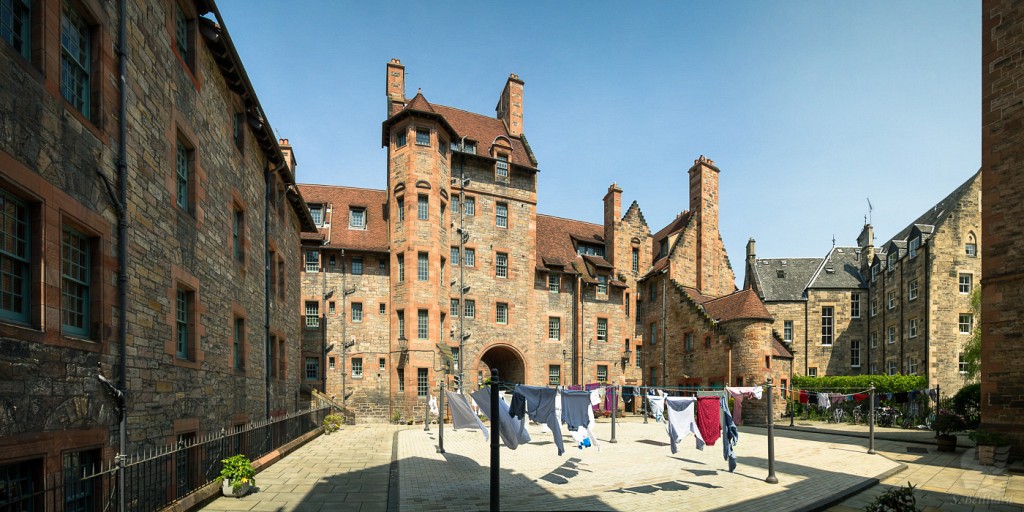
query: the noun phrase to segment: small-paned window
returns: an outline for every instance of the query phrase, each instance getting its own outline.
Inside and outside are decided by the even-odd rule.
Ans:
[[[423,282],[428,281],[429,277],[429,258],[427,253],[423,252],[419,252],[417,259],[417,280]]]
[[[969,294],[972,290],[972,274],[959,274],[959,294]]]
[[[500,302],[496,304],[496,323],[501,324],[508,324],[508,304]]]
[[[608,382],[608,365],[597,365],[597,380],[602,383]]]
[[[608,277],[604,275],[598,275],[597,278],[598,283],[597,284],[597,294],[608,294]]]
[[[429,210],[429,201],[427,196],[423,194],[418,195],[417,208],[417,220],[428,220]]]
[[[416,129],[416,145],[421,146],[430,146],[430,131],[427,129]]]
[[[421,309],[417,311],[417,339],[428,340],[429,330],[429,318],[427,310]]]
[[[505,253],[497,253],[496,258],[496,277],[503,278],[508,278],[508,255]]]
[[[351,305],[351,315],[353,323],[361,323],[363,320],[363,304],[358,302],[353,302]]]
[[[858,369],[861,365],[860,358],[860,340],[852,340],[850,344],[850,354],[851,360],[850,366]]]
[[[860,293],[854,292],[851,295],[851,318],[860,318]]]
[[[307,301],[305,304],[305,327],[308,329],[314,329],[318,328],[320,324],[319,319],[319,315],[318,302],[314,301]]]
[[[508,228],[508,205],[505,203],[496,203],[496,223],[497,227],[502,228]]]
[[[319,359],[315,357],[307,357],[305,360],[305,374],[306,380],[319,380]]]
[[[26,60],[31,60],[31,0],[2,0],[0,4],[0,36],[9,44]]]
[[[397,221],[400,222],[404,221],[405,215],[405,208],[404,197],[397,197],[396,200]]]
[[[560,371],[560,365],[549,365],[549,386],[558,386],[561,384]]]
[[[559,293],[560,289],[560,275],[556,274],[548,273],[548,289],[550,293]]]
[[[549,317],[548,326],[548,339],[553,340],[560,340],[560,317]]]
[[[464,316],[467,318],[475,318],[475,300],[467,299],[464,305]]]
[[[784,331],[783,335],[784,341],[789,342],[793,341],[793,320],[784,320]]]
[[[366,208],[350,208],[350,229],[366,229]]]
[[[60,83],[62,96],[77,110],[83,114],[86,119],[90,119],[91,75],[91,30],[85,20],[69,0],[63,0],[61,7],[61,74]]]
[[[407,132],[403,129],[402,131],[396,134],[396,147],[400,148],[405,146],[407,143]]]
[[[832,345],[833,339],[833,330],[834,308],[830,306],[822,307],[821,320],[821,344],[824,346],[828,346]]]
[[[0,318],[21,322],[29,322],[29,312],[30,252],[32,229],[30,222],[28,205],[0,188]]]
[[[973,315],[968,313],[960,313],[959,318],[958,325],[960,334],[971,334],[973,327]]]
[[[319,272],[320,268],[319,257],[319,251],[314,250],[310,250],[305,252],[305,272]]]
[[[62,330],[69,334],[85,337],[89,336],[90,322],[90,292],[91,288],[90,239],[83,234],[65,225],[62,236],[61,266],[62,280],[62,302],[61,306],[62,322]],[[3,275],[5,279],[9,276]]]
[[[364,272],[363,257],[359,256],[352,257],[351,270],[352,275],[362,275]]]
[[[475,249],[469,248],[465,248],[464,259],[464,266],[469,267],[475,267]]]
[[[470,216],[475,216],[475,197],[465,197],[464,210],[465,215]]]
[[[509,173],[509,167],[508,156],[503,154],[499,154],[496,158],[496,176],[501,180],[507,180]]]
[[[597,342],[606,342],[608,338],[607,334],[608,328],[608,318],[598,318],[596,332],[597,330]]]

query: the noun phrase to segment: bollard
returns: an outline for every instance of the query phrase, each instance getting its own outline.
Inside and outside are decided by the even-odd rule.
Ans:
[[[618,401],[618,397],[617,386],[612,386],[613,400],[613,405],[611,415],[611,436],[610,443],[617,443],[616,436],[616,421]]]
[[[875,454],[876,452],[874,448],[875,416],[875,387],[872,381],[869,388],[869,445],[868,454]]]
[[[640,408],[643,419],[643,423],[646,424],[648,423],[648,417],[647,419],[648,413],[647,409],[649,406],[649,401],[645,401],[647,395],[646,390],[641,390],[640,402],[641,408]]]
[[[425,400],[425,404],[424,425],[425,423],[424,431],[428,432],[430,431],[429,426],[429,392]]]
[[[768,397],[767,406],[768,410],[767,415],[768,445],[768,469],[769,473],[764,482],[771,484],[777,484],[778,480],[775,474],[774,465],[774,436],[773,413],[773,397],[772,380],[770,376],[767,379],[767,388]]]
[[[490,398],[491,420],[490,449],[490,511],[497,512],[500,510],[500,499],[499,476],[500,463],[499,440],[499,425],[500,419],[498,398],[498,383],[499,373],[497,367],[491,370]]]
[[[439,413],[438,417],[439,425],[439,442],[437,452],[443,454],[445,453],[443,442],[443,428],[444,424],[443,422],[445,414],[445,387],[444,378],[439,385]]]

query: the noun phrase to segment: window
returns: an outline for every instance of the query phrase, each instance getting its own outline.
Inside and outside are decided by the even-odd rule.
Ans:
[[[336,361],[334,356],[328,358],[329,366],[328,365],[329,370],[333,370],[336,369]]]
[[[639,267],[639,250],[636,248],[632,248],[632,271],[634,274],[638,273]]]
[[[305,327],[308,329],[315,329],[319,327],[319,319],[318,302],[314,301],[307,301],[305,304]]]
[[[853,368],[858,368],[861,366],[860,349],[860,340],[852,340],[850,344],[850,366]]]
[[[236,317],[234,318],[233,341],[233,358],[235,370],[244,371],[244,351],[245,329],[245,322],[243,318]]]
[[[475,300],[467,299],[464,305],[464,318],[475,318]]]
[[[402,131],[396,134],[396,147],[400,148],[405,146],[407,143],[407,132],[403,129]]]
[[[607,318],[597,318],[597,325],[596,329],[598,342],[606,342],[607,340],[608,322]]]
[[[648,385],[656,385],[657,381],[656,376],[657,378],[657,368],[652,366],[649,370],[649,380]]]
[[[365,208],[350,208],[349,215],[349,227],[352,229],[366,229],[366,212]]]
[[[766,369],[770,369],[771,367],[771,356],[764,356],[764,365]]]
[[[444,140],[439,137],[438,152],[443,158],[447,158],[448,142]]]
[[[95,510],[98,497],[96,493],[99,482],[97,478],[82,478],[84,472],[96,470],[102,462],[99,449],[87,450],[63,453],[62,459],[64,483],[63,510],[67,512],[87,512]],[[14,492],[7,495],[15,500],[22,499],[16,484],[6,489]],[[30,507],[20,508],[18,501],[14,501],[14,507],[9,510],[34,510]],[[2,470],[0,468],[0,481],[6,482]],[[32,492],[23,490],[25,496],[32,496]],[[26,506],[31,502],[21,502]],[[12,503],[6,499],[4,503]],[[40,506],[37,510],[44,510]]]
[[[429,389],[428,378],[428,368],[417,368],[417,395],[424,398],[428,396]]]
[[[399,338],[405,338],[406,329],[405,326],[405,320],[404,311],[400,310],[397,313],[397,317],[398,325],[397,329]]]
[[[505,253],[497,253],[496,258],[496,277],[503,278],[508,278],[508,255]]]
[[[896,362],[892,360],[890,360],[887,364],[888,369],[887,371],[889,375],[895,375],[897,372]]]
[[[965,358],[964,354],[961,352],[958,357],[958,369],[960,374],[964,375],[968,373],[969,367],[968,361]]]
[[[450,260],[452,263],[452,265],[459,265],[459,257],[460,253],[458,247],[451,247],[450,254]]]
[[[465,248],[464,253],[464,258],[463,262],[465,267],[475,267],[475,249],[469,248]]]
[[[595,256],[604,257],[604,247],[600,245],[595,245],[582,243],[578,243],[577,248],[577,254],[582,256],[587,255]]]
[[[694,337],[693,333],[686,333],[684,336],[684,352],[692,352],[694,349]]]
[[[419,252],[417,260],[417,280],[423,282],[427,281],[429,277],[429,258],[427,253],[423,252]]]
[[[404,282],[405,274],[404,253],[397,254],[398,272],[398,277],[397,279],[399,283]]]
[[[90,292],[91,288],[90,279],[91,268],[90,259],[90,241],[86,236],[77,231],[65,226],[62,235],[61,269],[62,279],[62,302],[61,307],[62,329],[64,333],[85,337],[89,337],[90,323]]]
[[[306,251],[305,256],[305,272],[319,272],[319,251],[312,250],[310,251]]]
[[[860,293],[855,292],[851,294],[851,318],[860,318]]]
[[[29,208],[26,204],[0,189],[0,318],[22,322],[29,322],[30,240]]]
[[[236,261],[244,264],[245,260],[245,215],[242,209],[236,207],[233,212],[232,237],[233,254]]]
[[[878,333],[876,332],[871,332],[869,336],[870,340],[870,347],[875,349],[878,345]]]
[[[623,303],[625,315],[627,319],[630,315],[630,306],[631,302],[630,299],[630,294],[626,292],[625,297]]]
[[[557,386],[561,384],[560,371],[560,365],[549,365],[549,386]]]
[[[909,324],[909,338],[913,338],[917,337],[918,333],[918,323],[917,319],[910,319]]]
[[[496,158],[496,175],[499,181],[507,181],[509,174],[509,164],[507,155],[499,154]]]
[[[508,207],[506,203],[496,203],[496,223],[497,227],[502,228],[508,228]]]
[[[417,339],[425,340],[428,339],[429,325],[429,320],[428,311],[423,309],[417,310]]]
[[[446,314],[442,313],[441,312],[438,326],[439,328],[439,340],[444,341],[445,339],[445,328]]]
[[[887,272],[894,272],[896,263],[898,256],[898,250],[893,249],[893,251],[887,255]]]
[[[598,282],[597,287],[597,294],[608,294],[608,280],[607,276],[603,275],[598,275],[597,278]]]
[[[895,295],[894,291],[890,291],[886,293],[887,307],[890,310],[894,309],[896,304],[895,301]]]
[[[920,237],[916,237],[911,240],[909,246],[909,250],[908,250],[910,258],[915,258],[921,243]]]
[[[352,258],[351,269],[351,273],[354,275],[361,275],[364,273],[363,258],[360,256],[356,256]]]
[[[496,304],[496,322],[499,324],[508,324],[508,304],[500,302]]]
[[[871,317],[872,316],[873,317],[877,315],[877,309],[878,303],[876,298],[872,298],[870,302]]]
[[[547,282],[548,280],[548,291],[551,293],[559,293],[560,289],[560,275],[551,273],[549,272]]]
[[[319,380],[319,359],[315,357],[306,357],[305,360],[305,374],[306,380]]]
[[[637,345],[635,350],[636,368],[642,368],[642,358],[643,350],[642,352],[643,347],[641,345]]]
[[[913,280],[908,283],[908,300],[915,300],[918,296],[918,284],[917,280]]]
[[[450,309],[449,314],[453,317],[458,317],[460,312],[460,303],[459,299],[450,299]]]
[[[190,191],[193,174],[193,161],[194,153],[192,149],[186,146],[180,139],[176,144],[176,204],[183,210],[191,213]]]
[[[329,313],[333,316],[336,312],[336,305],[335,301],[330,301],[328,304],[329,308]]]
[[[870,369],[869,373],[872,374],[877,374],[878,372],[878,368],[876,363],[871,363],[870,365]]]
[[[426,195],[422,194],[418,195],[417,208],[417,220],[428,220],[429,206],[429,201]]]
[[[379,309],[378,313],[379,315],[383,315],[386,314],[386,305],[383,303],[379,303]]]
[[[656,322],[650,324],[650,331],[651,345],[653,346],[657,344],[657,323]]]
[[[811,377],[816,377],[817,375],[817,367],[809,367],[808,370],[808,376]]]
[[[310,213],[315,225],[318,227],[322,227],[324,218],[324,206],[321,204],[310,204],[309,209]]]
[[[917,360],[912,357],[908,357],[907,362],[907,375],[916,375],[917,371]]]
[[[959,294],[969,294],[972,289],[972,274],[959,274]]]
[[[357,358],[353,357],[351,361],[352,369],[352,378],[362,378],[363,374],[363,362],[362,358]]]
[[[357,323],[361,323],[363,320],[363,304],[358,302],[353,302],[351,305],[351,310],[352,322]]]
[[[475,216],[475,197],[465,197],[464,210],[465,215],[470,216]]]
[[[278,259],[277,284],[279,296],[282,300],[286,298],[286,267],[285,262],[283,257]]]
[[[452,363],[454,371],[459,371],[460,352],[458,347],[451,347],[452,359]]]
[[[876,281],[879,273],[879,270],[880,264],[876,263],[871,267],[871,281],[874,282]]]
[[[404,369],[398,367],[397,372],[397,376],[399,391],[403,393],[405,392]]]
[[[453,216],[460,213],[460,207],[459,196],[453,193],[450,202],[452,214]]]
[[[896,327],[894,326],[889,326],[887,332],[887,337],[888,343],[892,344],[895,343],[896,339]]]
[[[31,60],[31,0],[1,0],[0,5],[0,36],[9,44],[26,60]]]
[[[386,359],[382,357],[380,358],[379,359],[379,365],[378,367],[379,371],[384,371],[386,368]]]
[[[965,255],[972,258],[977,256],[977,244],[975,236],[973,233],[969,233],[965,245]]]
[[[416,129],[416,145],[421,146],[430,146],[430,133],[429,129]]]
[[[961,313],[959,316],[959,334],[971,334],[973,327],[973,318],[972,314],[968,314]]]
[[[396,199],[397,221],[400,222],[404,221],[405,215],[405,206],[404,197],[399,197]]]
[[[194,71],[195,61],[195,54],[192,41],[190,34],[192,31],[194,20],[189,18],[179,5],[176,10],[175,31],[176,48],[180,57],[191,71]]]
[[[548,326],[548,339],[553,340],[560,340],[560,317],[549,317]]]
[[[833,342],[833,326],[834,308],[830,306],[822,307],[821,320],[821,344],[824,346],[830,346]]]
[[[175,313],[176,323],[176,356],[181,359],[192,360],[194,349],[192,327],[193,321],[192,317],[194,313],[194,295],[192,291],[184,288],[179,287],[176,292],[176,309]]]
[[[650,282],[648,286],[650,299],[653,303],[657,298],[657,283],[653,282]]]
[[[793,320],[785,320],[784,323],[784,328],[783,337],[784,341],[789,342],[793,341]]]
[[[711,348],[711,337],[710,335],[706,335],[704,339],[704,347],[707,348]]]
[[[246,115],[242,113],[234,113],[233,117],[233,128],[232,139],[237,149],[241,152],[244,148],[244,136],[246,129]]]
[[[69,0],[63,0],[61,10],[61,77],[60,84],[62,97],[89,120],[90,116],[90,97],[92,92],[90,83],[91,67],[91,39],[90,28]]]
[[[608,382],[608,365],[597,365],[597,380],[603,383]]]

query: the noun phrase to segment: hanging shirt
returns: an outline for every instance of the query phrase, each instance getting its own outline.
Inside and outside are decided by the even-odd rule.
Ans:
[[[809,402],[809,396],[807,391],[801,389],[799,397],[799,402],[802,404],[808,404]]]
[[[657,422],[661,422],[662,420],[666,397],[662,395],[647,395],[647,400],[649,409],[652,415]]]
[[[846,401],[846,396],[841,394],[833,394],[829,396],[833,406],[838,406]]]
[[[613,386],[608,386],[605,388],[604,409],[606,411],[613,411],[613,409],[617,409],[618,394],[616,390]]]
[[[438,415],[438,405],[437,398],[431,395],[429,399],[429,405],[430,413],[436,415]]]
[[[713,446],[715,442],[721,435],[721,424],[720,417],[721,413],[720,402],[720,397],[698,397],[696,408],[696,422],[703,440],[709,445]]]
[[[820,408],[829,409],[831,405],[830,396],[828,393],[819,392],[817,395],[817,403]]]
[[[738,430],[733,420],[733,417],[727,406],[728,402],[726,396],[720,397],[720,405],[723,411],[724,419],[724,433],[725,437],[723,441],[723,454],[724,458],[728,463],[729,471],[734,472],[736,465],[735,447],[738,441]]]
[[[742,403],[745,398],[752,398],[761,399],[763,395],[763,389],[759,386],[754,387],[725,387],[726,391],[734,398],[734,409],[732,413],[737,425],[742,425]]]
[[[525,414],[529,414],[529,418],[533,421],[544,424],[550,429],[555,444],[558,450],[558,455],[564,454],[563,439],[560,424],[560,417],[556,415],[556,398],[558,394],[556,390],[552,388],[534,386],[516,385],[513,395],[509,414],[520,421],[521,429],[525,429]]]
[[[498,411],[491,411],[490,402],[491,395],[489,386],[470,394],[484,415],[488,417],[493,422],[496,416],[499,422],[498,429],[501,439],[509,449],[516,449],[521,444],[527,443],[531,440],[527,431],[521,427],[519,420],[510,416],[508,407],[503,400],[498,400]]]
[[[452,391],[445,391],[448,400],[452,418],[452,427],[454,431],[460,428],[475,428],[480,430],[484,435],[486,441],[489,437],[487,429],[477,414],[473,412],[466,396]]]
[[[666,397],[668,423],[667,428],[671,446],[671,451],[674,455],[678,450],[677,445],[691,433],[695,435],[697,449],[703,450],[705,443],[698,427],[695,421],[694,414],[697,399],[693,397]]]
[[[571,432],[578,432],[579,428],[583,427],[591,441],[592,445],[599,448],[596,437],[593,434],[592,429],[595,422],[589,392],[567,392],[563,391],[561,394],[562,400],[562,410],[561,421],[566,424]]]

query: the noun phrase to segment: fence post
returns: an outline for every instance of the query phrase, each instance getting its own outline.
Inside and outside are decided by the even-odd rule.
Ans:
[[[492,368],[491,373],[490,396],[491,421],[490,448],[490,511],[497,512],[500,510],[500,499],[499,476],[500,462],[499,441],[498,436],[500,435],[499,430],[500,417],[498,399],[498,386],[499,372],[497,368]]]
[[[424,421],[425,426],[423,430],[429,432],[429,391],[425,400]]]
[[[439,412],[438,416],[439,426],[439,444],[437,449],[437,453],[445,454],[443,442],[443,423],[445,412],[445,380],[447,376],[445,372],[445,376],[439,385]]]
[[[646,400],[647,392],[646,388],[641,390],[640,397],[641,413],[643,417],[643,423],[646,424],[648,423],[648,413],[647,409],[649,406],[649,401]]]
[[[869,443],[868,454],[875,454],[874,443],[875,419],[875,387],[872,381],[869,388]]]
[[[774,465],[774,436],[773,413],[773,394],[772,379],[769,375],[767,379],[767,393],[768,391],[767,408],[768,456],[768,469],[769,473],[765,480],[766,483],[773,484],[777,484],[778,480],[775,474]]]
[[[611,436],[610,443],[617,443],[616,436],[616,421],[618,401],[618,397],[617,386],[613,385],[612,387],[613,399],[613,405],[611,413]]]

